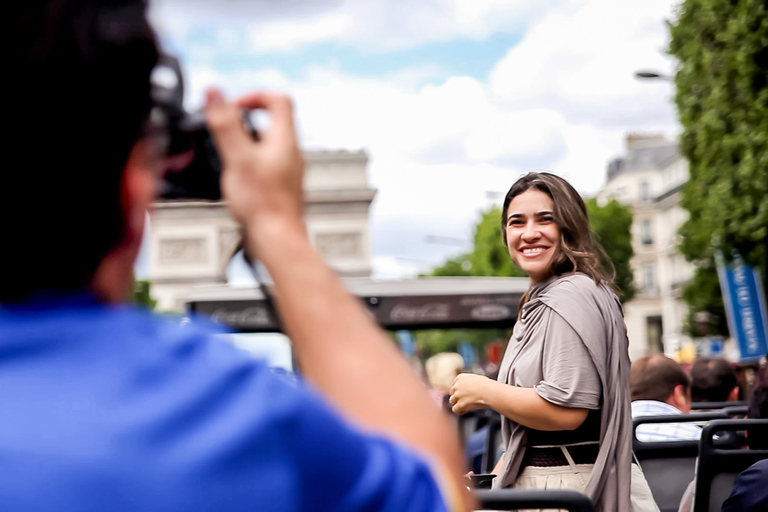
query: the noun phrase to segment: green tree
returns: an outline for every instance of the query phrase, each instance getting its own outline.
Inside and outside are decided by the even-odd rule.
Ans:
[[[725,319],[719,287],[713,285],[715,278],[714,252],[720,248],[728,258],[734,249],[739,251],[747,263],[760,267],[764,280],[767,279],[768,211],[768,11],[765,0],[684,0],[670,26],[670,53],[678,59],[676,102],[683,131],[680,141],[681,152],[689,162],[690,179],[682,192],[682,205],[691,214],[680,230],[682,240],[679,250],[697,267],[684,292],[692,316],[697,311],[708,311],[714,318]],[[718,333],[727,334],[724,319],[713,326]]]
[[[524,273],[512,263],[507,250],[502,241],[501,225],[500,220],[502,211],[497,206],[482,213],[479,221],[475,228],[473,240],[473,250],[450,259],[440,266],[434,269],[430,275],[435,276],[501,276],[524,277]]]
[[[633,281],[633,273],[630,266],[630,261],[634,253],[631,241],[631,227],[633,219],[631,209],[615,200],[611,200],[603,206],[599,206],[595,198],[586,201],[592,231],[596,240],[600,243],[613,266],[615,270],[615,278],[614,282],[622,302],[626,302],[632,299],[637,291]],[[605,264],[605,259],[601,258]]]
[[[150,293],[151,289],[151,281],[147,280],[134,280],[134,284],[133,288],[134,292],[134,299],[137,304],[142,305],[151,310],[155,308],[157,301],[152,298]]]

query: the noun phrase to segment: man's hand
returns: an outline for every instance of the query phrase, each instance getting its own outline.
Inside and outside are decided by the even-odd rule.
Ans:
[[[452,411],[457,414],[463,414],[469,411],[483,408],[487,406],[486,398],[488,387],[497,383],[484,376],[468,373],[462,373],[457,376],[450,391],[450,397],[449,401],[452,407]]]
[[[304,229],[303,208],[303,183],[304,161],[298,146],[294,126],[292,101],[286,96],[264,92],[259,92],[244,96],[234,102],[226,102],[218,90],[209,90],[206,99],[206,119],[223,162],[222,192],[235,219],[245,226],[250,241],[258,253],[264,242],[263,237],[282,229]],[[254,141],[243,127],[242,109],[252,110],[261,108],[271,115],[271,127],[259,133],[259,141]]]

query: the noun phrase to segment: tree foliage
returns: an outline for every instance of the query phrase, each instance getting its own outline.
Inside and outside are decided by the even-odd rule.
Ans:
[[[437,276],[499,276],[524,277],[526,274],[516,267],[511,260],[508,252],[502,241],[501,224],[501,210],[497,206],[482,213],[481,218],[475,228],[472,251],[450,259],[441,266],[434,269],[430,275]]]
[[[155,308],[157,301],[152,298],[150,293],[151,289],[151,281],[147,280],[134,280],[134,284],[133,288],[134,292],[134,299],[137,304],[144,306],[151,310]]]
[[[671,35],[670,52],[679,62],[676,78],[676,101],[683,130],[680,141],[681,151],[689,162],[690,180],[683,190],[682,204],[690,213],[689,219],[681,228],[681,252],[697,266],[695,277],[689,282],[684,292],[692,313],[705,310],[720,318],[724,318],[719,288],[712,285],[714,278],[714,251],[721,248],[727,257],[734,249],[739,251],[747,263],[760,266],[765,280],[768,236],[768,9],[764,0],[684,0],[670,29]],[[717,331],[725,334],[725,323],[721,322]]]
[[[633,218],[631,210],[628,206],[623,205],[614,199],[610,201],[603,206],[599,206],[595,198],[586,201],[591,227],[596,240],[603,248],[615,270],[615,278],[614,282],[622,302],[626,302],[632,299],[636,293],[630,261],[634,254],[632,246],[631,229]]]

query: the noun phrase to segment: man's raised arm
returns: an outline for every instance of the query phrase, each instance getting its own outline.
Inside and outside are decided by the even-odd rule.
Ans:
[[[276,304],[284,327],[292,342],[304,374],[348,417],[367,428],[398,439],[425,455],[445,472],[456,489],[465,492],[459,444],[453,427],[446,414],[437,407],[395,346],[368,316],[359,301],[347,292],[338,278],[312,247],[307,235],[303,213],[303,179],[304,163],[296,138],[291,100],[285,96],[266,93],[256,93],[243,97],[234,103],[226,103],[218,91],[209,91],[207,99],[207,119],[223,161],[222,190],[233,216],[244,226],[249,252],[265,265],[273,280]],[[254,142],[242,128],[241,108],[266,110],[271,116],[271,128],[261,133],[259,142]],[[470,503],[465,494],[463,503]]]

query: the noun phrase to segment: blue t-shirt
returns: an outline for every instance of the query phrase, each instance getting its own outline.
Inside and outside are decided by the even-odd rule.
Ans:
[[[37,301],[23,306],[0,307],[0,510],[33,512],[208,511],[329,511],[336,510],[445,511],[446,505],[428,465],[410,451],[386,439],[362,432],[346,423],[319,394],[301,384],[274,374],[266,365],[215,337],[212,326],[194,322],[185,326],[131,306],[103,306],[87,295]]]

